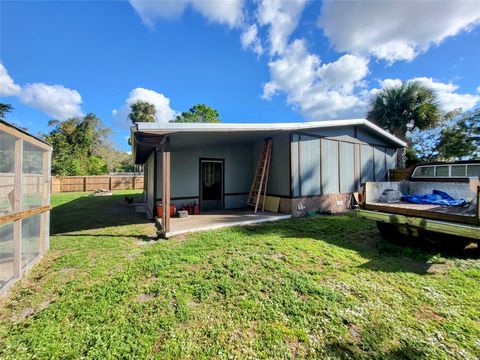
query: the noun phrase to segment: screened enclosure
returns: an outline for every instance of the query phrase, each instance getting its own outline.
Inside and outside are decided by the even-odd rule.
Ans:
[[[51,147],[47,144],[18,128],[0,120],[0,293],[2,293],[36,263],[48,248],[49,242],[50,180],[50,169]]]

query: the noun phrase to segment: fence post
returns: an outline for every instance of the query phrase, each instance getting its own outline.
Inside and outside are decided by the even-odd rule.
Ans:
[[[135,174],[132,179],[132,186],[133,188],[132,187],[133,190],[136,189],[136,179]]]
[[[112,176],[110,176],[109,179],[109,190],[112,191]]]
[[[83,182],[84,188],[84,192],[88,191],[87,190],[87,178],[86,176],[82,179],[84,180]]]

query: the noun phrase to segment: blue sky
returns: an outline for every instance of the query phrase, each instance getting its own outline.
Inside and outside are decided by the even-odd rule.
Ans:
[[[83,2],[5,1],[0,2],[0,102],[12,104],[16,109],[7,118],[33,132],[48,132],[47,121],[53,118],[61,119],[93,112],[115,131],[115,141],[121,149],[127,150],[128,123],[126,119],[128,103],[141,98],[157,104],[157,121],[164,122],[197,103],[205,103],[219,110],[223,122],[283,122],[363,117],[370,99],[379,88],[412,79],[420,79],[436,89],[445,110],[456,108],[472,109],[480,105],[480,50],[480,7],[477,2],[397,2],[381,3],[368,1],[346,2],[267,1],[245,2],[240,0],[210,1],[197,0],[151,2],[96,1]]]

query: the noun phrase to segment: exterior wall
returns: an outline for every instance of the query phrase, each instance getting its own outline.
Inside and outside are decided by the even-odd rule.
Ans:
[[[245,207],[255,168],[253,160],[254,154],[254,144],[250,143],[238,143],[236,144],[222,144],[197,147],[175,149],[171,149],[171,203],[179,207],[188,203],[199,202],[200,170],[199,165],[201,159],[220,159],[224,160],[224,207],[227,209]],[[162,196],[162,175],[161,156],[157,156],[157,163],[156,177],[157,185],[157,200],[160,200]]]
[[[267,187],[267,193],[272,196],[289,196],[290,192],[290,166],[289,162],[290,154],[290,141],[288,133],[272,136],[272,157],[270,165],[269,175]],[[253,164],[252,178],[264,143],[263,139],[254,143],[253,156],[254,161]],[[252,179],[250,179],[248,191],[249,191]]]
[[[352,193],[360,191],[362,183],[366,181],[386,181],[388,177],[388,170],[396,167],[396,161],[397,149],[375,134],[361,128],[352,126],[327,129],[309,130],[308,133],[295,133],[291,134],[292,194],[290,205],[292,214],[299,215],[308,211],[318,209],[331,212],[339,212],[344,211],[352,207],[353,201]],[[284,207],[289,207],[285,203]]]

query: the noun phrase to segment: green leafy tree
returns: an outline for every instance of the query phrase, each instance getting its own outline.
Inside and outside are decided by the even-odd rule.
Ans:
[[[156,120],[155,116],[156,110],[155,105],[148,102],[142,100],[138,100],[130,105],[130,111],[129,118],[133,124],[140,122],[155,122]]]
[[[197,104],[192,107],[188,112],[183,112],[179,115],[175,117],[177,118],[172,122],[181,123],[220,123],[221,121],[218,111],[204,104]]]
[[[0,120],[5,120],[5,115],[13,110],[13,108],[10,104],[0,103]]]
[[[442,117],[435,92],[430,88],[416,81],[405,82],[398,86],[389,87],[382,90],[372,99],[370,109],[367,114],[367,119],[375,123],[399,138],[405,140],[408,131],[429,129],[435,126],[441,121]]]
[[[102,159],[96,155],[97,150],[107,143],[107,137],[111,134],[111,130],[104,127],[100,119],[91,113],[83,117],[72,118],[62,122],[55,120],[48,124],[55,127],[49,134],[45,136],[45,140],[51,144],[53,148],[52,159],[52,174],[57,175],[97,175],[101,170],[103,174],[108,171],[108,167]]]
[[[476,159],[480,158],[480,109],[477,109],[472,112],[467,112],[461,116],[458,120],[451,125],[441,130],[440,137],[436,147],[441,158],[445,160],[460,159]]]

